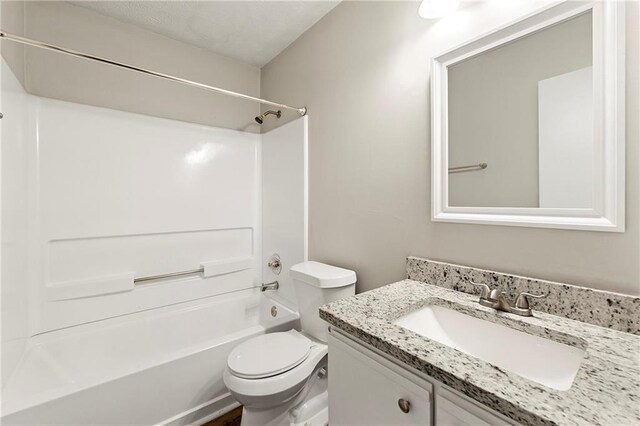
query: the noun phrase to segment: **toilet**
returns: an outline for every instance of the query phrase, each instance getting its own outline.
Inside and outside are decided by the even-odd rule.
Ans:
[[[244,406],[241,425],[245,426],[262,425],[279,426],[290,425],[323,426],[328,424],[328,406],[327,377],[329,373],[326,341],[329,326],[319,318],[318,309],[321,305],[355,294],[356,273],[352,271],[308,260],[290,268],[290,276],[293,280],[300,317],[301,331],[294,330],[265,334],[249,339],[233,349],[228,358],[223,380],[231,393]]]

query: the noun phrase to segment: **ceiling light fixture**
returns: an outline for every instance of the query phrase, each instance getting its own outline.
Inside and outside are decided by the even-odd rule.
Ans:
[[[419,16],[426,19],[435,19],[443,17],[452,13],[457,9],[460,3],[460,0],[422,0],[418,12]]]

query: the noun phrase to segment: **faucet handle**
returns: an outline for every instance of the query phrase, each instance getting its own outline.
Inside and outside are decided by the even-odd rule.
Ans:
[[[529,309],[530,307],[528,298],[533,298],[537,299],[544,298],[548,296],[548,294],[533,294],[525,292],[521,292],[516,298],[515,303],[516,308],[525,309]]]
[[[472,281],[468,281],[473,285],[476,286],[481,287],[480,299],[484,299],[489,298],[489,296],[492,290],[491,289],[487,284],[483,283],[476,283]]]

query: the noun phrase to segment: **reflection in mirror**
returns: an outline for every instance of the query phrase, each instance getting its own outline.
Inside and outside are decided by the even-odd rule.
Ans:
[[[449,206],[471,207],[592,208],[594,181],[594,117],[592,63],[592,15],[591,11],[448,66],[448,192]]]

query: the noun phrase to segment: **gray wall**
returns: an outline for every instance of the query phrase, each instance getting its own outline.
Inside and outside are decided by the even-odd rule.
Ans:
[[[310,258],[356,269],[359,278],[358,291],[368,290],[403,278],[406,255],[414,255],[632,294],[640,294],[639,177],[638,173],[639,131],[638,3],[627,2],[627,232],[613,233],[436,223],[430,221],[430,124],[429,61],[431,57],[507,21],[515,10],[487,9],[501,2],[478,2],[441,21],[421,20],[417,14],[418,2],[343,2],[266,66],[262,69],[262,95],[309,107],[310,211]],[[295,117],[286,114],[279,124]]]
[[[24,35],[25,25],[25,1],[2,1],[0,4],[0,23],[2,30],[20,35]],[[25,49],[23,45],[13,43],[1,42],[0,45],[1,54],[23,87],[25,86],[25,72],[24,53]]]
[[[124,70],[33,48],[23,48],[24,55],[8,42],[3,42],[3,56],[31,94],[40,96],[213,126],[260,133],[260,129],[253,119],[259,112],[258,104],[233,98]],[[61,2],[3,2],[3,28],[25,36],[146,68],[256,96],[260,95],[260,69],[116,20],[84,8]]]
[[[453,206],[539,207],[538,160],[538,81],[587,67],[592,65],[592,22],[590,12],[449,67],[448,77],[449,87],[448,105],[449,109],[449,166],[453,167],[486,162],[489,166],[482,171],[449,174],[449,204]]]

